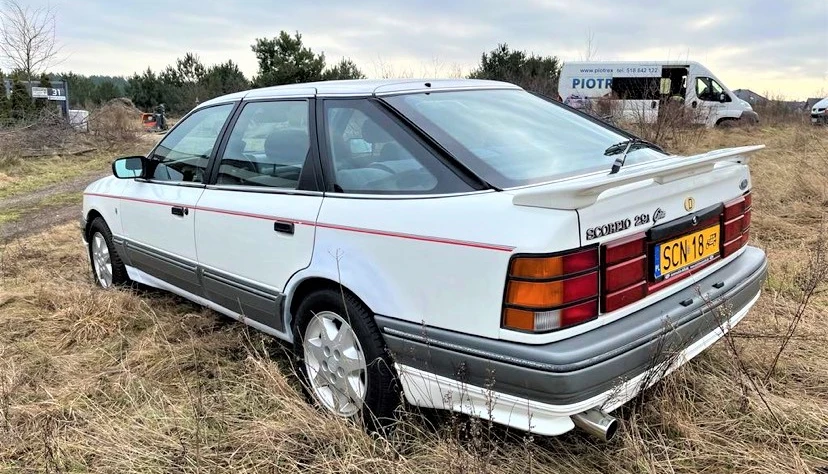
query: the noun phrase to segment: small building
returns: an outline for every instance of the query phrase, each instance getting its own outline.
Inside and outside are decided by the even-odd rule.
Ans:
[[[768,102],[767,98],[748,89],[737,89],[733,91],[736,96],[752,105],[764,104]]]

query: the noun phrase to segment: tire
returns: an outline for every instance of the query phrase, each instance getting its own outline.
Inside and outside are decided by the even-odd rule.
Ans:
[[[125,266],[117,253],[113,244],[111,231],[102,217],[96,217],[92,222],[90,226],[87,238],[88,244],[88,251],[93,277],[97,285],[103,288],[126,285],[130,282]],[[96,246],[101,243],[102,256],[108,260],[109,265],[108,272],[99,270],[105,265],[106,261],[101,261],[96,265]],[[102,238],[102,242],[97,239]]]
[[[724,118],[719,120],[716,124],[716,128],[734,128],[742,124],[739,119],[728,118]]]
[[[373,313],[357,298],[346,290],[329,288],[316,291],[308,295],[300,304],[294,326],[294,349],[300,361],[299,366],[304,386],[311,399],[330,412],[343,417],[362,421],[369,430],[384,431],[394,419],[394,412],[400,402],[400,391],[392,361],[388,354],[383,338],[373,318]],[[334,349],[328,351],[329,357],[325,357],[325,349],[307,350],[318,342],[324,346],[325,342],[316,336],[319,321],[328,318],[335,319],[333,315],[340,316],[342,321],[348,323],[363,354],[364,365],[364,395],[361,406],[356,409],[340,402],[338,406],[330,406],[334,391],[341,396],[347,390],[340,390],[334,387],[336,383],[359,385],[355,376],[346,374],[347,379],[343,382],[341,373],[336,378],[334,364],[341,368],[353,363],[339,363],[347,360],[344,350],[340,359],[332,360],[336,356],[335,341],[328,341]],[[329,361],[333,364],[322,369],[320,359]],[[338,326],[340,333],[344,326]],[[328,386],[320,387],[328,382]],[[324,379],[320,385],[319,379]]]

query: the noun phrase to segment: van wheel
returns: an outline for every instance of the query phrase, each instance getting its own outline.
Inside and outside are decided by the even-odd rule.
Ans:
[[[732,118],[721,118],[723,119],[719,119],[716,123],[716,127],[721,128],[732,128],[738,125],[737,120]]]
[[[101,288],[108,288],[129,283],[129,279],[124,264],[114,248],[111,232],[103,218],[97,217],[92,221],[87,239],[88,241],[89,255],[95,281]]]
[[[309,294],[299,306],[296,323],[294,328],[295,350],[301,361],[299,365],[307,389],[312,398],[328,411],[340,417],[362,420],[369,429],[382,429],[393,420],[394,411],[399,404],[400,394],[392,362],[388,356],[382,336],[373,319],[373,313],[352,294],[344,290],[325,289]]]

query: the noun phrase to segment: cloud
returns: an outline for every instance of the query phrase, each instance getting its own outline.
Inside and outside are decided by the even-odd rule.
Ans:
[[[253,0],[241,3],[207,0],[182,0],[174,2],[120,2],[116,5],[104,0],[50,0],[58,7],[59,35],[72,54],[62,66],[84,73],[130,74],[147,68],[161,69],[188,51],[198,53],[206,64],[233,59],[249,77],[256,73],[256,60],[250,48],[256,37],[272,37],[282,30],[301,32],[307,45],[326,54],[331,61],[350,56],[369,76],[383,75],[383,70],[418,75],[468,71],[476,65],[481,54],[504,42],[515,48],[577,61],[584,55],[589,32],[593,34],[597,60],[638,59],[642,60],[686,58],[703,62],[731,87],[778,91],[790,97],[803,97],[828,88],[828,27],[828,3],[824,0],[800,0],[788,3],[775,0],[687,1],[671,0],[643,0],[633,3],[604,0],[453,0],[429,0],[344,2],[329,0],[310,2]],[[30,0],[41,4],[49,0]]]

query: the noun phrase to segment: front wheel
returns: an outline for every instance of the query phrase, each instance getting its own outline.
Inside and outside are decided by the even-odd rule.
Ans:
[[[382,336],[373,319],[373,314],[355,296],[344,290],[327,289],[312,293],[302,302],[297,313],[296,353],[302,360],[300,367],[308,390],[314,399],[328,411],[344,418],[361,418],[370,429],[380,429],[393,419],[394,411],[399,403],[400,394],[392,363],[387,354]]]

